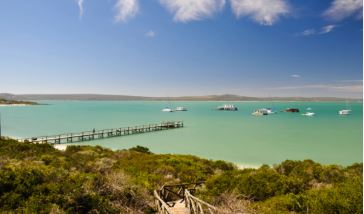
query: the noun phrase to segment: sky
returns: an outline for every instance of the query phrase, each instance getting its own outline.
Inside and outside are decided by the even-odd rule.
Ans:
[[[228,94],[265,97],[270,96],[303,96],[310,97],[325,96],[348,97],[362,97],[363,83],[363,0],[102,0],[0,0],[0,92],[20,94],[39,93],[87,93],[155,96],[166,96]]]

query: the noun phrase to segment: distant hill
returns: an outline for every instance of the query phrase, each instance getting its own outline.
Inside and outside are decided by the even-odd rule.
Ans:
[[[218,95],[194,96],[165,97],[151,97],[139,96],[117,95],[95,94],[18,94],[0,93],[0,98],[11,100],[102,100],[141,101],[163,101],[167,100],[176,101],[311,101],[315,102],[322,101],[362,101],[362,99],[345,98],[327,97],[254,97],[235,95],[230,94]]]

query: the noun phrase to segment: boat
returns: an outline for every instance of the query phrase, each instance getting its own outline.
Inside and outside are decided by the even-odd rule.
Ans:
[[[166,108],[162,109],[162,112],[173,112],[173,110],[169,107],[164,107]]]
[[[314,116],[316,114],[313,112],[307,112],[301,115],[305,116]]]
[[[309,111],[313,109],[311,107],[307,107],[309,108],[307,108],[305,109]]]
[[[174,110],[169,106],[172,106],[170,100],[168,96],[167,100],[168,102],[167,107],[166,107],[162,109],[162,112],[174,112]]]
[[[176,108],[175,111],[187,111],[187,108],[185,107],[180,106]]]
[[[295,108],[288,108],[283,111],[286,112],[296,113],[300,112],[299,109]]]
[[[217,110],[234,111],[237,111],[238,109],[238,108],[231,104],[225,104],[225,105],[217,107]]]
[[[351,111],[350,109],[344,109],[339,111],[339,115],[349,115]]]
[[[255,110],[252,114],[254,116],[259,116],[268,115],[269,114],[267,109],[263,108],[264,109],[259,109]]]
[[[351,112],[351,108],[350,110],[349,105],[347,101],[346,103],[346,108],[339,111],[339,115],[349,115]]]
[[[274,114],[277,113],[270,108],[265,108],[267,112],[268,116],[270,114]]]

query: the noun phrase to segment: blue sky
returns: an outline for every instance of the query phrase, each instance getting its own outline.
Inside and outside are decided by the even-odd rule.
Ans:
[[[88,93],[163,96],[222,94],[228,93],[251,96],[325,96],[362,97],[363,33],[361,0],[102,0],[61,0],[55,1],[33,0],[0,0],[0,92],[19,93]]]

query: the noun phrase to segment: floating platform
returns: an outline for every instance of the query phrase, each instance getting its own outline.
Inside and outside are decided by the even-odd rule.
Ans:
[[[182,128],[184,125],[182,121],[169,121],[165,122],[162,122],[158,124],[151,124],[139,126],[110,129],[86,131],[78,133],[69,133],[56,135],[35,137],[21,139],[18,141],[25,142],[39,143],[58,144],[66,144],[73,143],[82,142],[101,139],[124,136],[138,134],[153,132],[172,129],[178,128]]]

